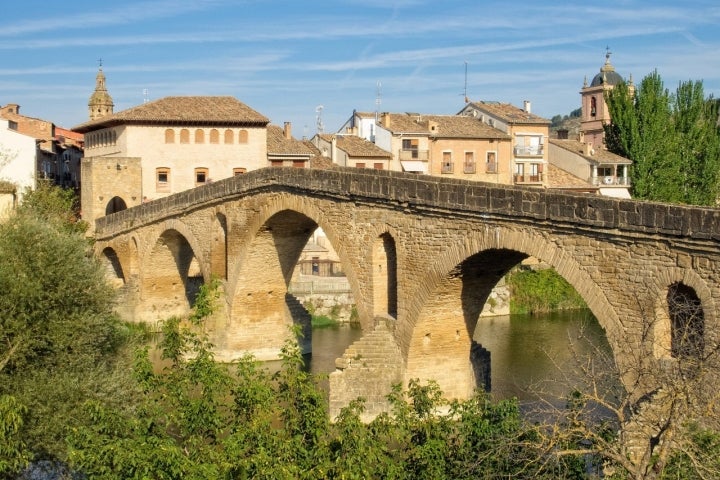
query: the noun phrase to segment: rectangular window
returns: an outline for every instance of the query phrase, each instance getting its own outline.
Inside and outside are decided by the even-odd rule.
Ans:
[[[271,160],[271,166],[274,167],[282,167],[283,165],[283,161],[281,160]]]
[[[356,168],[365,168],[366,166],[366,164],[361,162],[359,162],[355,164]]]
[[[469,174],[474,174],[476,171],[474,152],[465,152],[465,156],[463,168],[464,173]]]
[[[486,173],[498,173],[498,169],[496,153],[495,151],[491,151],[486,153]]]
[[[384,169],[384,165],[385,164],[377,162],[379,163],[374,163],[374,169],[378,170],[382,170]]]
[[[447,151],[442,153],[442,158],[441,173],[446,174],[453,173],[454,169],[452,158],[452,153]]]
[[[418,158],[418,139],[402,139],[402,149],[405,151],[411,151],[411,158],[416,159]]]
[[[170,192],[170,168],[156,168],[156,192]]]
[[[208,169],[206,168],[196,168],[195,171],[195,185],[198,186],[202,185],[208,182],[209,178],[208,173]]]
[[[245,168],[233,168],[233,175],[235,176],[245,174],[247,171],[247,169]]]
[[[306,162],[302,160],[293,160],[293,167],[298,168],[305,168],[306,164]]]

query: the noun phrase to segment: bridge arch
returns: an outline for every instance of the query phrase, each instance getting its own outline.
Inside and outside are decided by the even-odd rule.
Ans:
[[[311,351],[311,331],[309,314],[296,298],[288,293],[288,286],[303,249],[317,227],[321,227],[338,255],[351,288],[357,299],[358,284],[349,255],[338,241],[340,234],[347,225],[328,217],[325,212],[331,211],[303,197],[282,195],[266,198],[256,214],[244,219],[242,231],[232,229],[228,233],[228,280],[227,285],[229,312],[229,327],[225,329],[226,337],[217,342],[227,351],[251,351],[258,359],[276,359],[283,342],[288,338],[289,326],[294,323],[300,325],[303,333],[300,345],[304,352]],[[258,348],[257,337],[263,338],[263,347]]]
[[[450,398],[466,398],[480,384],[484,373],[479,350],[474,347],[472,338],[479,315],[493,287],[513,267],[529,256],[537,258],[550,265],[578,291],[596,317],[614,348],[619,344],[612,341],[619,327],[617,314],[600,287],[585,271],[580,263],[554,242],[532,232],[497,226],[488,226],[482,230],[470,233],[462,242],[450,246],[428,269],[425,278],[412,295],[415,300],[405,321],[399,324],[397,338],[406,361],[405,378],[433,378],[439,382],[442,389]]]
[[[148,244],[141,255],[141,261],[149,268],[144,268],[139,279],[139,307],[136,319],[143,321],[156,321],[176,315],[181,316],[188,314],[201,285],[208,280],[208,269],[202,257],[198,255],[198,244],[192,233],[181,221],[169,220],[161,225],[155,241]]]
[[[662,270],[655,282],[650,285],[651,291],[657,291],[658,295],[650,317],[651,338],[654,357],[665,360],[682,356],[679,350],[679,337],[691,336],[690,341],[697,347],[708,344],[717,344],[717,326],[716,307],[710,289],[705,281],[691,268],[674,267]],[[701,339],[695,336],[701,333]]]
[[[371,259],[370,263],[372,270],[371,276],[372,280],[374,316],[386,316],[397,318],[398,312],[398,299],[397,297],[398,285],[397,275],[398,269],[397,263],[398,259],[396,243],[394,238],[387,230],[374,239],[372,244]]]
[[[100,257],[102,263],[105,269],[106,277],[112,285],[118,287],[124,285],[126,281],[126,276],[124,272],[118,255],[112,246],[107,246],[102,249]]]
[[[107,215],[121,211],[127,209],[127,205],[124,199],[118,196],[115,196],[110,199],[106,205],[105,215]]]

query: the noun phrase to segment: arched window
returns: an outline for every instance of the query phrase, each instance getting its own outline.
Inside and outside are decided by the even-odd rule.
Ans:
[[[233,144],[234,142],[234,138],[233,131],[229,129],[226,129],[224,133],[224,143],[227,144]]]
[[[590,115],[595,118],[597,111],[596,97],[591,97],[590,106]]]
[[[239,143],[244,144],[246,144],[248,141],[248,134],[247,130],[240,130],[239,133],[239,140],[238,138]]]
[[[668,290],[667,299],[670,319],[671,333],[671,356],[675,358],[694,359],[700,359],[704,349],[704,315],[701,303],[694,289],[680,282],[671,285]]]
[[[204,143],[205,139],[204,131],[201,129],[197,129],[195,132],[195,143],[200,144]]]
[[[217,129],[212,129],[210,132],[210,142],[211,144],[215,144],[219,143],[219,133]]]
[[[115,196],[110,200],[106,206],[105,214],[107,215],[127,209],[127,206],[125,202],[121,197]]]
[[[171,144],[175,142],[175,133],[173,129],[166,129],[165,132],[165,143],[167,144]]]
[[[186,144],[190,142],[190,133],[188,129],[182,129],[180,132],[180,143],[182,144]]]

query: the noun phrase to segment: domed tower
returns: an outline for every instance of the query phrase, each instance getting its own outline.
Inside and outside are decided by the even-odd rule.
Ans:
[[[102,70],[102,63],[96,77],[96,87],[88,102],[90,120],[94,120],[113,113],[113,109],[114,105],[111,97],[106,88],[105,80],[105,76]]]
[[[606,93],[625,80],[616,72],[610,61],[611,52],[607,49],[606,59],[598,74],[596,74],[588,86],[586,77],[581,92],[581,122],[580,129],[581,141],[590,144],[595,148],[603,148],[604,132],[603,125],[610,123],[610,114],[605,99]],[[632,76],[628,82],[632,92]]]

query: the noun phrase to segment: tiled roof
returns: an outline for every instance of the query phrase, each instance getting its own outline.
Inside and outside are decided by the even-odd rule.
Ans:
[[[570,188],[574,189],[578,188],[582,189],[597,190],[597,187],[570,173],[553,164],[548,164],[548,188]]]
[[[632,165],[632,160],[610,152],[602,148],[595,149],[592,155],[585,154],[585,144],[577,140],[561,139],[553,139],[549,139],[550,143],[580,156],[586,159],[593,164],[619,164]]]
[[[412,133],[425,134],[438,138],[471,138],[494,139],[510,139],[511,137],[503,132],[482,122],[478,119],[473,117],[456,115],[429,115],[409,113],[400,114],[394,113],[390,113],[381,115],[379,123],[385,128],[394,133]],[[437,127],[435,131],[430,130],[433,123]],[[388,127],[387,122],[388,117],[390,121]]]
[[[231,96],[175,96],[166,97],[83,123],[73,128],[73,130],[83,133],[114,125],[127,124],[192,125],[216,125],[229,126],[234,125],[263,126],[269,124],[269,119]]]
[[[291,137],[289,139],[285,137],[283,128],[273,125],[267,125],[267,151],[268,155],[294,155],[311,156],[314,152],[306,146],[304,142],[295,139]]]
[[[352,135],[336,135],[337,143],[337,148],[344,151],[350,157],[356,158],[361,157],[381,158],[392,159],[391,153],[379,147],[373,143],[363,138]],[[319,136],[327,142],[331,142],[333,135],[329,134],[320,134]]]
[[[509,124],[551,124],[550,120],[544,118],[526,111],[509,103],[493,102],[478,101],[468,104],[478,110],[487,112],[490,115],[495,116]]]
[[[302,143],[307,147],[313,152],[313,156],[310,159],[310,163],[308,167],[318,169],[329,169],[335,166],[330,158],[322,155],[319,149],[309,140],[306,140]]]

